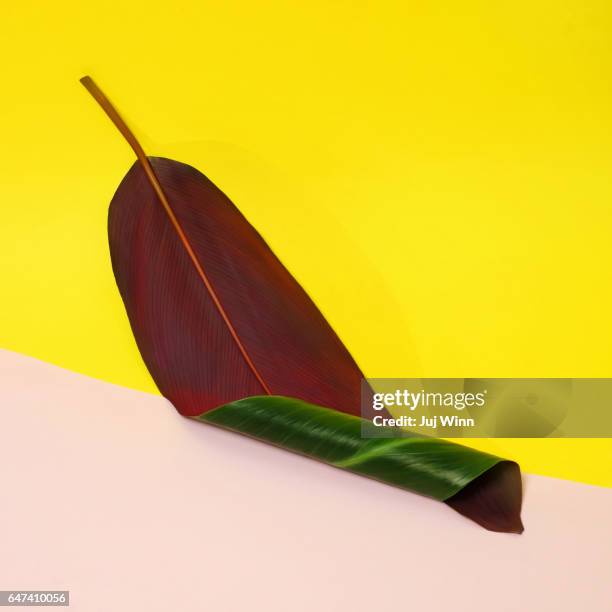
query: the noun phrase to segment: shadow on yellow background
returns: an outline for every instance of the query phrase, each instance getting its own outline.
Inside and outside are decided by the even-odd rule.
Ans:
[[[227,192],[310,293],[369,376],[524,377],[612,377],[611,200],[611,5],[593,0],[437,3],[361,2],[109,2],[102,7],[61,0],[55,3],[24,2],[6,7],[1,49],[4,61],[0,119],[2,125],[0,259],[3,274],[0,298],[0,346],[122,385],[153,392],[155,388],[140,359],[112,276],[106,239],[106,208],[133,155],[77,79],[89,72],[116,103],[149,152],[193,164]],[[612,442],[604,440],[479,440],[473,444],[517,459],[525,470],[612,486]]]

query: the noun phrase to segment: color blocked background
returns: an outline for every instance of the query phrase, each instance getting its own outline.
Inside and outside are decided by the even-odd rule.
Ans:
[[[611,206],[612,128],[610,79],[612,6],[602,0],[487,2],[250,2],[109,2],[98,6],[62,0],[53,4],[25,1],[5,7],[0,45],[4,60],[1,98],[0,222],[0,346],[120,385],[155,392],[135,346],[112,275],[106,240],[106,209],[115,189],[134,157],[77,79],[89,72],[115,102],[151,154],[170,156],[198,167],[228,193],[317,302],[368,376],[612,377]],[[605,440],[480,440],[476,445],[517,459],[527,471],[611,486],[612,442]]]

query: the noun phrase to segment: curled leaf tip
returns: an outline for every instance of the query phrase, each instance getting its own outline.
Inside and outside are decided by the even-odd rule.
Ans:
[[[491,531],[521,534],[525,530],[521,518],[522,494],[522,484],[519,466],[511,461],[502,461],[497,464],[482,474],[445,502],[453,509]]]

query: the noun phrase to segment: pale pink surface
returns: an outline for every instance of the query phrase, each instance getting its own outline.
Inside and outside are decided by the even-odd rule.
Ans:
[[[440,504],[179,416],[165,400],[84,377],[10,352],[0,351],[0,456],[2,475],[0,494],[0,589],[70,589],[73,611],[189,611],[342,612],[409,610],[419,611],[612,611],[612,490],[534,476],[527,477],[524,513],[525,533],[521,536],[489,533]]]

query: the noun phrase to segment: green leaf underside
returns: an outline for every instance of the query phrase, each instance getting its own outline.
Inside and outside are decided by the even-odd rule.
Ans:
[[[372,427],[370,422],[358,417],[307,403],[297,399],[278,396],[253,396],[227,404],[195,417],[199,420],[241,433],[277,446],[374,479],[442,501],[450,498],[483,473],[505,460],[489,454],[444,440],[417,436],[399,437],[396,430],[389,428],[390,438],[362,438],[362,428]]]

